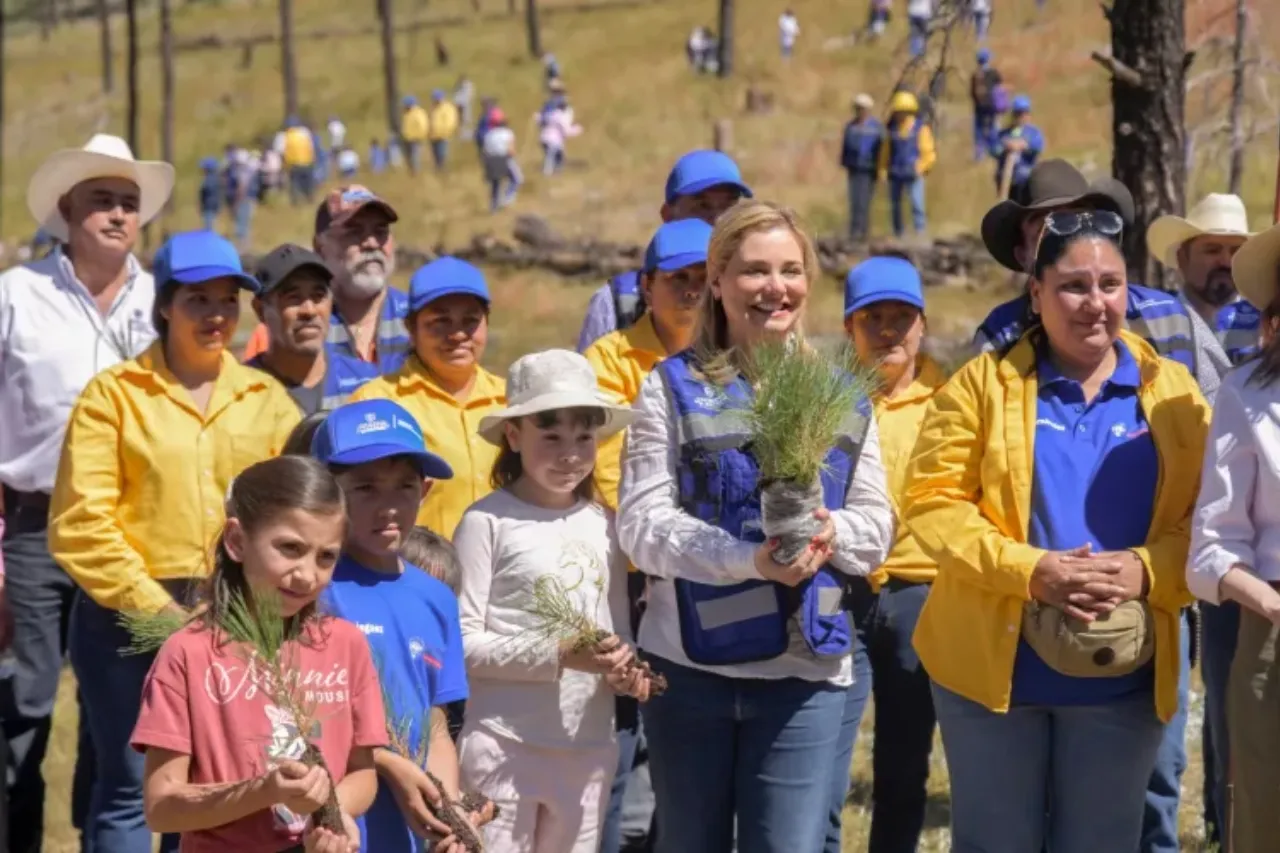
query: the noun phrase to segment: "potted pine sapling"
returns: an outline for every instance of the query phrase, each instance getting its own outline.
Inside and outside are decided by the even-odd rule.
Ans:
[[[772,558],[785,566],[798,558],[823,525],[813,514],[824,505],[820,477],[825,467],[825,458],[872,389],[872,374],[855,366],[847,344],[843,344],[828,355],[809,345],[797,345],[793,339],[783,342],[765,341],[754,347],[746,371],[755,388],[754,397],[743,402],[753,455],[758,465],[761,500],[761,527],[765,537],[779,541]]]
[[[283,617],[279,595],[269,591],[256,589],[250,601],[238,592],[232,594],[225,613],[216,628],[223,633],[246,663],[259,673],[259,687],[272,704],[283,729],[300,734],[300,743],[291,743],[292,758],[309,767],[320,767],[330,778],[330,790],[327,802],[310,816],[313,824],[339,835],[346,835],[332,774],[313,739],[321,728],[316,701],[306,699],[296,655],[301,628],[298,620]],[[189,618],[164,612],[155,614],[122,613],[120,620],[132,638],[124,653],[154,653],[174,633],[201,616],[198,609]]]

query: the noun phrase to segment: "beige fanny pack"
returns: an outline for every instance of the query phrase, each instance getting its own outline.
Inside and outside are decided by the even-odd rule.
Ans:
[[[1034,601],[1025,605],[1022,622],[1022,637],[1043,661],[1055,671],[1071,677],[1116,677],[1130,674],[1148,663],[1154,656],[1154,624],[1151,610],[1146,602],[1135,600],[1122,603],[1112,612],[1087,623],[1067,615],[1057,608]]]

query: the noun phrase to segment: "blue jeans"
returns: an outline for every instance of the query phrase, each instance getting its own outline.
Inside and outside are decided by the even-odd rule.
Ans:
[[[97,767],[83,837],[84,848],[102,853],[151,853],[151,833],[145,822],[142,796],[144,756],[130,747],[129,741],[140,710],[143,684],[155,654],[121,654],[121,650],[129,644],[129,634],[117,623],[118,612],[100,607],[82,592],[78,594],[71,614],[70,656],[90,728]],[[161,851],[177,851],[178,835],[163,837]]]
[[[250,227],[254,210],[254,201],[252,197],[247,196],[236,203],[234,210],[234,234],[237,245],[242,248],[246,246],[249,239]]]
[[[994,110],[976,105],[974,109],[973,132],[974,160],[978,162],[986,158],[989,154],[992,142],[996,135],[996,114]]]
[[[850,219],[850,237],[855,240],[865,240],[868,234],[870,210],[875,188],[876,176],[874,172],[866,171],[850,171],[847,176]]]
[[[918,234],[923,232],[926,226],[925,207],[925,181],[923,177],[918,177],[913,180],[905,180],[890,178],[889,183],[892,223],[895,236],[901,237],[905,231],[903,212],[904,194],[908,199],[911,207],[914,230]]]
[[[1150,693],[1108,704],[1092,706],[1020,706],[1000,715],[933,683],[933,696],[951,780],[953,853],[995,853],[1048,850],[1057,853],[1133,853],[1140,841],[1144,792],[1164,733]]]
[[[873,677],[867,642],[867,633],[874,614],[876,598],[864,580],[858,579],[854,591],[850,595],[856,630],[853,658],[853,672],[854,682],[846,691],[844,712],[833,770],[830,807],[823,853],[840,853],[843,811],[851,785],[850,773],[859,728],[872,687]]]
[[[1178,820],[1182,776],[1187,764],[1185,736],[1190,675],[1190,632],[1187,617],[1183,615],[1180,633],[1180,668],[1177,711],[1166,726],[1147,788],[1139,853],[1176,853],[1180,850]]]
[[[204,231],[216,231],[216,224],[218,213],[218,209],[208,210],[201,210],[202,223]]]
[[[618,697],[616,701],[617,731],[619,754],[617,769],[612,785],[609,802],[600,834],[599,853],[620,853],[622,842],[622,818],[624,798],[638,751],[640,739],[638,708],[638,702],[628,697]]]
[[[416,174],[419,170],[421,166],[423,142],[407,142],[407,155],[408,163],[411,173]]]
[[[1203,749],[1205,778],[1204,811],[1206,822],[1210,825],[1209,840],[1226,841],[1221,836],[1226,826],[1226,789],[1229,760],[1229,741],[1227,717],[1227,691],[1230,672],[1235,655],[1240,621],[1240,605],[1230,602],[1217,606],[1200,602],[1202,647],[1200,651],[1202,675],[1205,688],[1205,719],[1203,731]]]
[[[669,681],[668,692],[643,704],[641,713],[650,751],[650,765],[658,816],[655,853],[731,853],[737,821],[737,853],[788,853],[819,850],[822,846],[828,813],[832,757],[837,750],[847,691],[826,682],[733,678],[688,668],[649,654],[645,659]]]
[[[430,145],[434,164],[437,171],[443,170],[446,164],[449,143],[447,139],[430,140]]]
[[[910,54],[913,58],[922,55],[925,51],[929,22],[929,18],[912,16],[908,20],[910,33],[909,38],[909,46]]]

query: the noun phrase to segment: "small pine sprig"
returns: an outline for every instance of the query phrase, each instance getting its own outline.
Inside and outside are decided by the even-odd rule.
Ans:
[[[126,631],[130,638],[129,644],[120,650],[122,654],[134,655],[141,654],[149,654],[157,652],[169,638],[182,629],[191,621],[192,617],[167,610],[163,610],[155,613],[145,613],[134,611],[121,612],[118,617],[118,622]]]

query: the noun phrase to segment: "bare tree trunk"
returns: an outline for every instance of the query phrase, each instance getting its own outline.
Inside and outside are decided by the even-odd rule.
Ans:
[[[135,156],[139,157],[138,61],[139,55],[137,20],[137,0],[125,0],[127,24],[127,92],[126,115],[126,139]]]
[[[174,163],[174,92],[175,84],[171,0],[159,0],[160,26],[161,85],[162,89],[161,110],[161,160],[170,163]],[[171,196],[165,207],[166,214],[171,208]]]
[[[528,46],[531,56],[539,59],[543,54],[541,42],[537,0],[526,0],[526,25]]]
[[[734,54],[734,0],[720,0],[719,9],[718,76],[727,77],[732,74]]]
[[[281,45],[281,67],[284,96],[284,110],[286,118],[296,117],[298,112],[298,99],[296,70],[294,54],[294,37],[292,0],[278,0],[278,5]]]
[[[1233,52],[1232,98],[1230,106],[1230,116],[1231,150],[1229,180],[1229,193],[1240,195],[1243,178],[1245,141],[1242,121],[1245,81],[1244,54],[1247,24],[1247,0],[1236,0],[1236,34]]]
[[[393,0],[377,0],[381,23],[381,39],[383,52],[384,84],[388,124],[392,133],[399,134],[399,97],[394,41]]]
[[[1133,194],[1136,211],[1136,225],[1125,233],[1124,246],[1131,279],[1155,288],[1165,285],[1165,269],[1148,252],[1145,237],[1147,227],[1159,214],[1180,213],[1184,210],[1186,177],[1184,108],[1186,70],[1192,58],[1185,47],[1184,0],[1115,0],[1108,14],[1112,32],[1112,57],[1099,59],[1112,73],[1113,131],[1113,173]]]
[[[112,41],[108,0],[97,0],[97,13],[100,31],[100,45],[102,64],[102,88],[104,93],[110,94],[114,89],[114,71]]]

